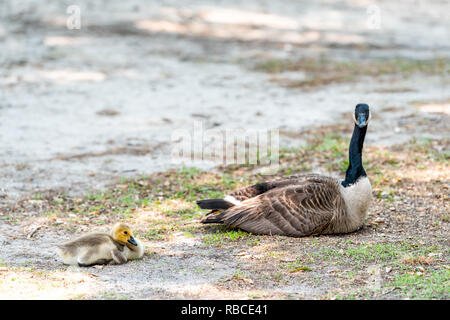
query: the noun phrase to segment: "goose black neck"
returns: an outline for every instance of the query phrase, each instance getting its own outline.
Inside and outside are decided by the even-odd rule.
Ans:
[[[363,145],[365,137],[367,130],[367,126],[360,128],[359,126],[355,125],[349,148],[349,165],[346,173],[345,180],[341,183],[345,187],[349,186],[353,184],[362,176],[367,176],[367,175],[362,165],[362,153]]]

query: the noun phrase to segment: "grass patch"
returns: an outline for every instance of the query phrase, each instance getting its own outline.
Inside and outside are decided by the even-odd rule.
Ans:
[[[424,158],[433,160],[441,162],[448,164],[450,159],[450,151],[446,150],[439,150],[435,141],[429,138],[424,138],[418,139],[414,137],[410,143],[408,144],[406,148],[409,152],[422,156],[418,158],[418,162]]]
[[[432,59],[428,60],[417,60],[401,58],[378,60],[340,61],[329,60],[321,58],[308,58],[310,59],[288,60],[272,59],[258,63],[253,69],[275,75],[285,72],[305,72],[305,78],[298,80],[287,79],[277,77],[272,80],[285,87],[293,88],[300,87],[311,87],[336,83],[356,81],[357,78],[362,76],[377,77],[388,75],[393,75],[407,77],[419,73],[430,75],[448,75],[450,71],[450,60],[445,58]]]
[[[400,247],[394,244],[390,243],[380,243],[382,244],[364,245],[350,248],[345,251],[344,255],[348,257],[358,264],[372,262],[381,263],[395,259],[399,255]]]
[[[299,148],[283,149],[280,150],[280,171],[287,176],[292,174],[309,172],[312,165],[315,165],[323,167],[329,172],[336,172],[345,173],[349,163],[348,160],[348,147],[350,140],[350,134],[348,137],[330,132],[322,132],[324,133],[314,135],[310,138],[308,140],[307,144]]]
[[[425,246],[404,242],[400,242],[398,243],[384,243],[366,244],[359,246],[350,247],[345,250],[342,255],[350,260],[352,264],[356,266],[375,263],[381,266],[394,265],[401,268],[405,268],[405,257],[421,257],[426,256],[431,253],[436,253],[442,248],[434,246],[427,247]]]
[[[391,285],[394,287],[399,288],[402,293],[409,298],[414,299],[450,299],[450,269],[445,269],[443,270],[438,270],[427,273],[414,273],[414,272],[403,274],[396,276]]]
[[[230,229],[226,227],[222,226],[215,233],[211,234],[206,234],[203,238],[203,242],[207,245],[215,246],[220,245],[225,245],[231,242],[236,242],[241,240],[250,238],[253,234],[237,229]]]

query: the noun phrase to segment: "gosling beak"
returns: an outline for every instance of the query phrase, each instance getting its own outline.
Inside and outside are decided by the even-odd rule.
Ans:
[[[128,239],[128,242],[133,245],[136,246],[137,246],[137,243],[133,237],[130,237],[130,239]]]
[[[367,121],[366,117],[364,113],[360,113],[358,116],[358,121],[357,121],[358,123],[357,124],[359,128],[362,128],[366,126],[366,121]]]

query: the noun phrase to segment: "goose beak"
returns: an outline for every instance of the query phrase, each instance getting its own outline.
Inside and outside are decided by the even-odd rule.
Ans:
[[[359,128],[362,128],[366,126],[367,125],[367,121],[366,117],[364,113],[360,113],[358,116],[357,124]]]
[[[131,238],[128,240],[129,243],[135,246],[137,246],[137,244],[134,238],[133,237],[129,237]]]

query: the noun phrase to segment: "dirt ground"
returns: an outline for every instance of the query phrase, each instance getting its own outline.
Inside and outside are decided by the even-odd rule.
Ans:
[[[449,195],[450,39],[449,3],[445,1],[245,1],[77,1],[81,11],[81,30],[66,28],[68,1],[6,1],[0,5],[0,298],[39,299],[361,299],[450,299],[449,268]],[[258,236],[214,226],[205,227],[197,223],[203,214],[195,205],[194,199],[221,195],[247,183],[273,177],[259,176],[258,169],[241,166],[222,167],[206,161],[182,168],[171,162],[174,132],[181,129],[191,131],[196,124],[223,130],[243,128],[280,130],[281,169],[275,176],[314,171],[342,176],[351,128],[350,113],[358,102],[369,103],[373,115],[366,140],[364,162],[372,184],[375,200],[364,228],[356,233],[338,236],[295,238]],[[130,222],[146,245],[145,258],[125,265],[85,268],[63,266],[54,252],[54,245],[90,230],[106,230],[117,220]],[[369,27],[368,8],[375,3],[380,12],[380,28]]]

